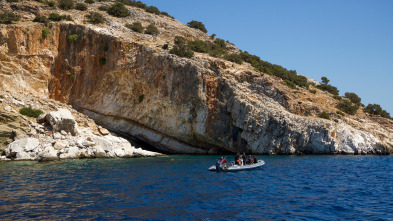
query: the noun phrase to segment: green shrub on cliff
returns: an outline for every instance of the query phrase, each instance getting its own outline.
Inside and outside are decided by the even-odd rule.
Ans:
[[[19,16],[18,16],[11,12],[3,12],[5,13],[0,13],[0,23],[3,24],[11,24],[15,22],[19,21]]]
[[[288,70],[285,68],[279,65],[272,64],[266,61],[261,60],[258,56],[249,54],[246,50],[245,52],[240,53],[240,55],[243,61],[248,63],[252,65],[256,70],[267,74],[272,75],[279,77],[284,80],[290,81],[298,86],[305,88],[309,88],[309,84],[306,77],[297,74],[295,70]]]
[[[73,21],[73,20],[70,15],[62,15],[55,13],[50,13],[48,17],[48,19],[55,22],[63,20],[72,21]]]
[[[329,79],[325,77],[321,77],[321,80],[323,84],[328,85],[328,83],[331,81]]]
[[[234,62],[238,64],[242,64],[243,61],[240,55],[235,53],[231,53],[233,54],[228,54],[223,57],[226,59],[226,60]]]
[[[75,5],[74,0],[59,0],[58,3],[59,8],[63,9],[64,10],[68,10],[73,9]]]
[[[146,12],[158,15],[162,15],[173,18],[174,17],[170,16],[167,12],[161,12],[157,7],[153,6],[148,6],[140,1],[130,0],[117,0],[117,2],[122,3],[122,4],[135,7],[140,8],[146,11]]]
[[[186,42],[187,42],[185,38],[181,36],[175,36],[174,41],[175,44],[186,44]]]
[[[46,2],[45,2],[48,6],[52,8],[56,8],[56,3],[53,1],[48,1]]]
[[[346,92],[345,95],[345,97],[349,99],[352,103],[359,105],[361,105],[361,99],[357,94],[350,92]]]
[[[205,53],[207,53],[209,50],[209,48],[206,42],[201,40],[197,40],[193,41],[188,41],[188,43],[187,43],[190,49],[196,52]]]
[[[162,12],[164,11],[160,12],[160,14],[171,18],[174,19],[174,17],[170,15],[166,12]]]
[[[158,8],[154,6],[148,6],[145,10],[146,12],[158,15],[160,14],[160,10]]]
[[[142,9],[146,9],[147,7],[148,6],[140,1],[130,0],[117,0],[117,1],[125,4],[130,6],[137,7]]]
[[[19,113],[26,116],[31,117],[37,118],[37,117],[43,113],[43,111],[39,109],[34,109],[30,106],[28,107],[24,107],[19,110]]]
[[[74,74],[70,76],[70,78],[74,83],[76,80],[76,75]]]
[[[330,120],[330,115],[324,111],[318,115],[320,118],[326,119]]]
[[[342,97],[338,95],[333,95],[333,98],[337,100],[342,100]]]
[[[158,29],[154,24],[150,24],[150,25],[146,27],[145,33],[148,34],[153,35],[155,36],[159,34],[159,30]]]
[[[75,7],[76,10],[85,11],[86,11],[88,7],[87,6],[86,4],[82,3],[77,3]]]
[[[59,21],[63,20],[63,16],[60,15],[56,13],[53,13],[49,14],[49,15],[48,19],[52,21]]]
[[[293,89],[297,89],[297,88],[296,84],[289,80],[287,80],[285,79],[284,81],[288,87],[292,88]]]
[[[47,24],[45,23],[49,23],[49,19],[45,16],[41,16],[37,15],[33,20],[33,22],[37,22]]]
[[[225,49],[221,48],[212,48],[214,49],[210,49],[208,53],[211,56],[219,58],[225,56],[227,53]],[[211,45],[210,43],[207,44]]]
[[[71,34],[73,35],[69,35],[67,38],[68,42],[71,43],[75,42],[77,40],[78,36],[77,34]]]
[[[368,104],[363,110],[363,111],[368,113],[372,115],[378,115],[382,117],[392,119],[390,115],[387,111],[382,109],[382,107],[378,104]]]
[[[347,100],[342,100],[337,106],[337,108],[346,113],[352,115],[356,114],[357,111],[359,107],[351,102]]]
[[[84,2],[87,4],[92,4],[96,2],[93,0],[85,0]]]
[[[19,2],[19,0],[5,0],[10,3],[15,2]]]
[[[84,16],[86,17],[88,22],[92,24],[100,24],[105,22],[105,19],[104,18],[100,13],[96,12],[88,12],[90,13]]]
[[[226,49],[226,44],[225,40],[218,38],[217,37],[214,41],[215,46],[219,48]]]
[[[50,32],[51,31],[47,28],[43,28],[45,29],[42,29],[42,36],[43,38],[47,38],[49,36]]]
[[[193,21],[188,22],[187,25],[192,28],[200,30],[205,33],[207,33],[207,30],[202,22],[191,20]]]
[[[194,56],[194,53],[187,45],[183,44],[176,44],[169,52],[169,53],[177,55],[177,56],[190,58]]]
[[[126,24],[126,27],[132,30],[133,31],[140,33],[143,33],[144,28],[143,27],[141,23],[142,22],[135,22],[132,24]]]
[[[338,95],[337,96],[339,95],[339,90],[335,87],[331,85],[325,84],[319,84],[321,85],[317,85],[316,87],[321,90],[326,91],[334,95]]]
[[[107,12],[108,11],[110,7],[105,5],[101,5],[103,6],[99,6],[98,9],[101,11],[106,11]]]
[[[110,6],[107,12],[111,15],[117,17],[126,17],[130,15],[130,13],[128,9],[123,5],[125,4],[119,3],[114,3],[114,4]]]

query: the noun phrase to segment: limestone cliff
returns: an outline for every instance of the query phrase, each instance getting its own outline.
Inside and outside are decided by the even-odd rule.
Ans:
[[[22,20],[15,24],[0,26],[0,75],[1,89],[22,93],[28,93],[51,98],[70,104],[77,110],[86,114],[101,124],[124,135],[128,135],[151,145],[164,152],[171,153],[187,153],[210,154],[222,152],[245,152],[259,154],[300,154],[305,153],[328,154],[334,153],[357,154],[384,154],[391,153],[393,148],[393,124],[391,120],[368,116],[360,111],[354,116],[339,116],[334,107],[337,102],[328,93],[318,90],[315,95],[304,89],[295,90],[288,88],[281,79],[256,71],[247,63],[240,65],[221,59],[198,53],[192,59],[182,58],[171,54],[161,46],[168,44],[171,49],[175,35],[183,36],[189,39],[209,40],[210,36],[170,18],[160,15],[149,14],[140,9],[127,6],[132,16],[125,18],[117,18],[106,15],[106,24],[94,25],[86,23],[85,12],[55,10],[34,1],[21,3],[2,3],[3,10],[10,8],[17,8]],[[51,22],[49,36],[45,38],[40,34],[45,25],[31,22],[35,15],[46,15],[53,12],[72,15],[74,21]],[[135,21],[139,21],[145,26],[151,22],[158,27],[160,35],[154,36],[134,32],[124,26]],[[333,120],[326,120],[314,117],[323,111],[329,112]],[[89,11],[96,11],[99,6],[111,2],[89,4]],[[77,41],[68,41],[69,35],[78,35]],[[237,51],[237,48],[231,45],[231,50]]]

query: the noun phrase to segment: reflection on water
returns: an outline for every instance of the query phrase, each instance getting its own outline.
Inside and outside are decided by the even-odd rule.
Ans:
[[[110,220],[118,219],[201,220],[218,220],[251,218],[320,220],[353,219],[388,219],[392,218],[393,205],[392,201],[393,191],[392,180],[393,156],[260,156],[267,163],[262,169],[233,173],[218,173],[206,171],[208,167],[215,162],[216,156],[171,156],[162,158],[138,159],[102,159],[70,160],[54,163],[20,162],[0,163],[0,219],[87,219]]]

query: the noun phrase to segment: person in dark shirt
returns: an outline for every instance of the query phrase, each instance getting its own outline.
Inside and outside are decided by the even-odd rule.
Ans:
[[[253,158],[254,163],[258,163],[258,160],[255,155],[253,156],[254,160]]]
[[[235,161],[236,163],[237,161],[238,160],[240,156],[239,151],[237,154],[236,152]]]

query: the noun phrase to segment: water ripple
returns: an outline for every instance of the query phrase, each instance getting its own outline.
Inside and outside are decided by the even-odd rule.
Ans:
[[[103,159],[69,160],[58,163],[43,164],[35,162],[13,162],[0,164],[0,219],[27,220],[80,219],[103,220],[238,220],[249,218],[263,220],[393,220],[393,187],[392,182],[393,156],[267,156],[261,157],[267,164],[261,169],[235,173],[214,173],[206,171],[217,157],[213,156],[173,156],[164,158],[144,159]]]

